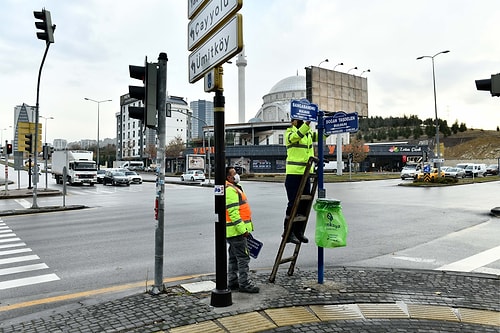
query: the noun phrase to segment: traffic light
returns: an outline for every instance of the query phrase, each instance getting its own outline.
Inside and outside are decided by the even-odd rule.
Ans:
[[[6,148],[7,152],[5,153],[9,154],[12,154],[13,149],[12,144],[9,143],[6,145],[7,149]]]
[[[32,153],[33,149],[33,134],[29,133],[30,134],[25,134],[25,151]]]
[[[499,97],[500,95],[500,73],[498,74],[492,74],[490,79],[475,80],[477,90],[490,91],[491,95]]]
[[[130,97],[142,101],[144,105],[143,107],[129,107],[129,116],[132,118],[142,120],[146,127],[151,128],[155,128],[157,125],[157,85],[158,71],[156,63],[149,63],[146,61],[144,66],[137,66],[129,65],[129,72],[131,78],[142,80],[144,84],[144,87],[134,86],[129,86],[129,93]]]
[[[46,160],[50,159],[52,154],[53,154],[54,150],[54,148],[49,146],[46,143],[43,147],[42,153],[43,155],[43,159]]]
[[[40,21],[36,21],[35,24],[36,28],[42,30],[41,32],[37,32],[38,39],[45,40],[47,44],[50,43],[54,43],[54,38],[53,34],[56,26],[52,25],[50,11],[43,9],[40,11],[34,11],[34,17]]]

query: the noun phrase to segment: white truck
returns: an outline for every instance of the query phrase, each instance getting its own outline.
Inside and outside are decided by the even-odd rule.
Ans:
[[[93,159],[93,152],[81,150],[67,150],[63,151],[55,151],[52,155],[52,177],[55,179],[57,184],[63,184],[64,177],[63,172],[64,167],[66,167],[66,180],[70,185],[79,184],[88,184],[92,186],[97,183],[97,168],[96,163]]]

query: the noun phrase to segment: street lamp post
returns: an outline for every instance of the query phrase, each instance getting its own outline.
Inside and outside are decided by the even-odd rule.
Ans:
[[[343,66],[344,65],[343,62],[341,62],[337,64],[333,67],[333,69],[334,71],[336,67],[339,66]]]
[[[328,61],[330,60],[326,59],[322,61],[321,61],[318,66],[319,68],[323,62],[330,62]]]
[[[49,120],[50,118],[50,120],[54,119],[53,117],[49,117],[39,116],[41,118],[45,119],[45,123],[44,132],[45,130],[44,139],[44,143],[48,144],[47,143],[47,120]]]
[[[100,103],[113,101],[111,99],[99,101],[84,97],[86,98],[83,99],[97,103],[98,107],[97,116],[97,145],[96,154],[97,170],[101,169],[100,168],[100,164],[99,157],[100,154],[99,149],[99,129],[100,109]]]
[[[425,58],[431,58],[432,64],[433,89],[434,99],[434,103],[436,127],[436,144],[437,158],[439,161],[440,157],[440,153],[439,134],[439,123],[437,111],[436,85],[435,78],[435,71],[434,58],[440,54],[448,53],[451,51],[447,50],[446,50],[444,51],[439,52],[432,56],[421,56],[416,58],[416,60],[419,60]],[[438,161],[438,178],[441,176],[441,163],[442,162]]]

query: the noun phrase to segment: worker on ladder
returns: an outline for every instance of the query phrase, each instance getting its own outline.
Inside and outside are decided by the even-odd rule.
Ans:
[[[286,214],[284,222],[284,227],[286,232],[287,225],[300,184],[306,168],[307,163],[310,157],[314,155],[314,151],[313,142],[317,142],[318,138],[318,134],[310,129],[310,121],[305,121],[296,119],[292,119],[292,126],[287,129],[285,133],[285,143],[287,151],[285,188],[286,188],[288,202],[286,210]],[[289,236],[287,242],[296,244],[303,243],[308,243],[308,238],[304,236],[306,222],[294,222]],[[297,215],[307,215],[307,204],[302,201],[297,210]],[[309,195],[311,190],[310,180],[308,178],[302,194]]]

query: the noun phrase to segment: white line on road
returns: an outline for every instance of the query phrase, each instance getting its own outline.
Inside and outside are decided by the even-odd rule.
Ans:
[[[432,263],[436,261],[436,259],[428,259],[415,257],[399,256],[395,256],[394,259],[396,259],[408,261],[422,263]]]
[[[48,275],[43,275],[32,277],[18,279],[2,282],[0,282],[0,290],[4,290],[6,289],[24,286],[47,282],[55,281],[61,279],[55,274],[46,274]]]
[[[35,260],[39,260],[40,258],[36,255],[30,255],[28,256],[16,257],[5,259],[0,259],[0,265],[4,264],[8,264],[12,263],[28,261]]]
[[[29,252],[33,251],[29,248],[22,248],[20,249],[8,250],[4,251],[0,251],[0,256],[14,254]]]
[[[16,237],[12,237],[14,238],[2,239],[0,239],[0,243],[6,243],[16,241],[20,241],[20,238]]]
[[[22,206],[24,207],[22,208],[29,208],[31,207],[31,203],[29,202],[25,199],[15,199],[16,202]]]
[[[0,275],[14,274],[19,273],[32,271],[37,270],[45,269],[49,268],[46,264],[42,263],[40,264],[27,265],[23,266],[15,267],[10,268],[0,269]]]
[[[8,233],[10,234],[0,234],[0,238],[5,238],[14,237],[17,235],[12,232]]]
[[[16,243],[0,245],[0,249],[2,249],[16,247],[26,246],[27,245],[23,242],[19,243]]]
[[[483,266],[487,265],[500,259],[500,246],[498,246],[461,260],[445,265],[435,269],[436,270],[461,271],[462,272],[470,272],[479,268]]]

